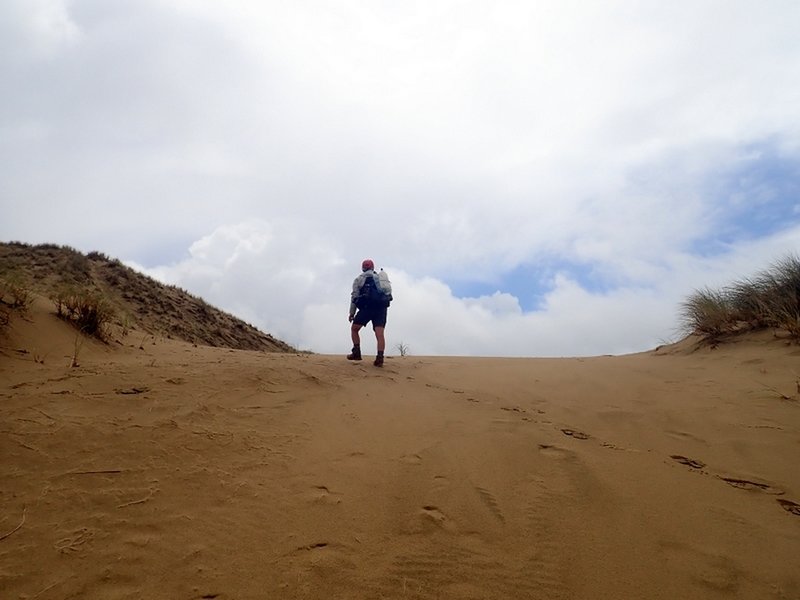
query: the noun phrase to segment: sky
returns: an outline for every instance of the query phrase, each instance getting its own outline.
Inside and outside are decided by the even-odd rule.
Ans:
[[[794,0],[599,1],[343,0],[334,3],[310,0],[3,0],[0,9],[0,239],[101,251],[164,282],[178,285],[302,350],[342,354],[350,350],[348,311],[351,284],[368,256],[389,273],[394,293],[386,330],[388,353],[403,344],[411,355],[578,356],[640,352],[681,338],[680,305],[698,287],[717,287],[754,274],[800,247],[800,4]],[[375,339],[367,329],[362,336],[364,352],[374,352]]]

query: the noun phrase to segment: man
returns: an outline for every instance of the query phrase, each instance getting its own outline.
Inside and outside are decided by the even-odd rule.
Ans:
[[[374,263],[371,259],[367,259],[362,262],[362,272],[353,282],[350,307],[348,320],[352,323],[351,328],[351,336],[353,344],[352,352],[347,356],[348,360],[362,360],[359,331],[371,321],[377,342],[377,355],[373,364],[377,367],[382,367],[384,360],[385,340],[384,333],[387,317],[387,311],[391,295],[385,295],[382,290],[380,278],[374,271]],[[380,293],[373,294],[369,292],[373,285]]]

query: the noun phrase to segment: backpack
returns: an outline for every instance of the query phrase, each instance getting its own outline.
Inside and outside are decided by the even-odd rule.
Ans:
[[[379,288],[375,274],[365,278],[355,303],[357,308],[361,309],[369,307],[371,308],[378,307],[388,307],[392,297],[386,294]]]

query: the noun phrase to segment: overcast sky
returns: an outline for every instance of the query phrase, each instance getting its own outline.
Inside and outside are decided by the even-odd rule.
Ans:
[[[366,256],[388,271],[395,290],[386,333],[389,351],[402,341],[412,354],[558,356],[635,353],[678,338],[678,305],[697,287],[721,285],[752,274],[800,247],[800,3],[795,0],[648,1],[292,0],[3,0],[0,4],[0,240],[62,244],[112,255],[163,281],[179,285],[301,349],[344,354],[350,347],[347,314],[351,284]],[[374,352],[374,337],[366,331],[364,352]]]

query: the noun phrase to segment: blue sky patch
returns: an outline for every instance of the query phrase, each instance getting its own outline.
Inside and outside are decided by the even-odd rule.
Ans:
[[[575,281],[590,293],[603,293],[612,289],[608,281],[604,280],[595,267],[589,264],[549,259],[539,261],[534,264],[523,264],[493,281],[445,280],[457,298],[471,298],[491,295],[498,291],[510,294],[517,298],[523,311],[532,312],[542,308],[544,298],[553,288],[556,275],[561,274]]]
[[[800,156],[783,155],[770,143],[760,143],[745,148],[742,160],[711,176],[706,186],[713,227],[708,237],[696,241],[692,248],[693,252],[703,255],[712,255],[725,251],[733,242],[767,236],[797,224],[800,220]]]

